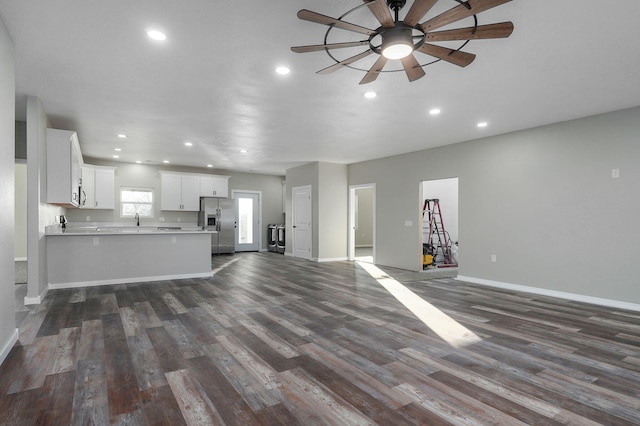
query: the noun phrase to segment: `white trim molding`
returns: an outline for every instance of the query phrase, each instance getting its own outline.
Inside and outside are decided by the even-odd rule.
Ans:
[[[569,300],[614,308],[640,312],[640,304],[626,302],[584,295],[541,288],[508,283],[478,278],[458,275],[456,280],[492,287],[535,294]]]
[[[19,329],[15,329],[14,333],[13,334],[9,340],[2,349],[0,353],[0,365],[2,364],[9,354],[11,350],[15,344],[18,340],[19,336]]]
[[[337,257],[335,258],[319,258],[315,260],[319,263],[333,262],[340,261],[345,261],[349,259],[346,257]]]
[[[177,275],[157,276],[136,277],[120,279],[94,281],[78,282],[49,284],[48,288],[52,290],[60,289],[87,287],[106,285],[120,284],[135,283],[151,281],[160,281],[184,279],[203,278],[209,278],[213,276],[213,272],[209,272],[207,273],[201,273]]]
[[[47,286],[43,292],[43,293],[35,297],[31,297],[27,296],[24,297],[24,305],[35,305],[40,304],[42,300],[43,300],[49,289]]]

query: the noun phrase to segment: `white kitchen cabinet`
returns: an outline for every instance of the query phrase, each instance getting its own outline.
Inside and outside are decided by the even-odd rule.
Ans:
[[[200,179],[200,196],[205,197],[211,197],[228,198],[229,188],[229,176],[223,176],[212,175],[208,176],[202,176]]]
[[[91,209],[115,209],[115,168],[98,166],[86,165],[82,167],[82,202],[81,207]]]
[[[83,161],[76,132],[56,129],[47,129],[47,193],[46,195],[47,203],[60,205],[67,207],[78,207],[80,202],[81,168]]]
[[[197,175],[161,172],[161,210],[194,211],[199,211],[200,183],[200,177]]]

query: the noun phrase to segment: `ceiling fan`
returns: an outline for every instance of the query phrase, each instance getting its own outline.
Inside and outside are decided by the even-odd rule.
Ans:
[[[418,23],[434,6],[439,0],[414,0],[404,19],[400,20],[400,10],[406,5],[406,0],[364,0],[363,4],[352,9],[337,19],[304,9],[300,10],[297,15],[299,19],[329,26],[323,44],[291,47],[292,51],[298,53],[325,51],[336,63],[316,73],[327,74],[344,67],[355,68],[350,65],[374,53],[380,56],[366,73],[360,84],[370,83],[376,80],[389,60],[399,59],[410,82],[425,76],[424,66],[429,64],[420,64],[413,53],[420,52],[436,58],[432,63],[442,60],[464,68],[475,59],[476,55],[461,50],[470,40],[479,39],[505,38],[510,36],[514,28],[512,21],[479,26],[476,14],[508,2],[512,0],[454,0],[458,5],[422,23]],[[343,20],[342,18],[366,5],[381,25],[374,30]],[[329,32],[335,28],[366,35],[368,39],[336,43],[327,43]],[[367,45],[367,50],[343,60],[337,60],[329,50]],[[468,17],[473,17],[474,25],[470,27],[434,31]],[[435,45],[430,42],[447,42],[450,41],[463,41],[462,45],[456,49]]]

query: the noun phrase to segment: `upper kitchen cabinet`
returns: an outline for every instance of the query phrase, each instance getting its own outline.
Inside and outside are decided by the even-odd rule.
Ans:
[[[228,198],[229,186],[229,176],[220,176],[213,175],[209,176],[202,176],[200,179],[200,196],[205,197],[211,197]]]
[[[167,172],[161,172],[161,210],[194,211],[199,211],[200,207],[199,203],[200,191],[200,177],[197,175],[184,174]]]
[[[81,207],[91,209],[115,209],[115,168],[111,167],[84,165],[82,168],[82,184]]]
[[[52,129],[47,129],[47,194],[46,198],[48,203],[60,205],[66,207],[78,207],[80,202],[81,172],[81,168],[83,161],[76,132],[64,130]]]

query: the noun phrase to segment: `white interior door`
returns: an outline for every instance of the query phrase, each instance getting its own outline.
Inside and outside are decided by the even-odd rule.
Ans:
[[[233,196],[235,205],[236,221],[237,225],[235,231],[235,252],[248,251],[259,251],[261,244],[260,220],[261,214],[261,194],[258,192],[247,192],[233,191]]]
[[[312,215],[311,186],[302,186],[292,188],[292,213],[293,219],[292,232],[293,230],[292,243],[293,247],[292,252],[293,257],[298,257],[307,259],[311,259],[312,255],[311,251],[312,233],[312,226],[311,228]]]

